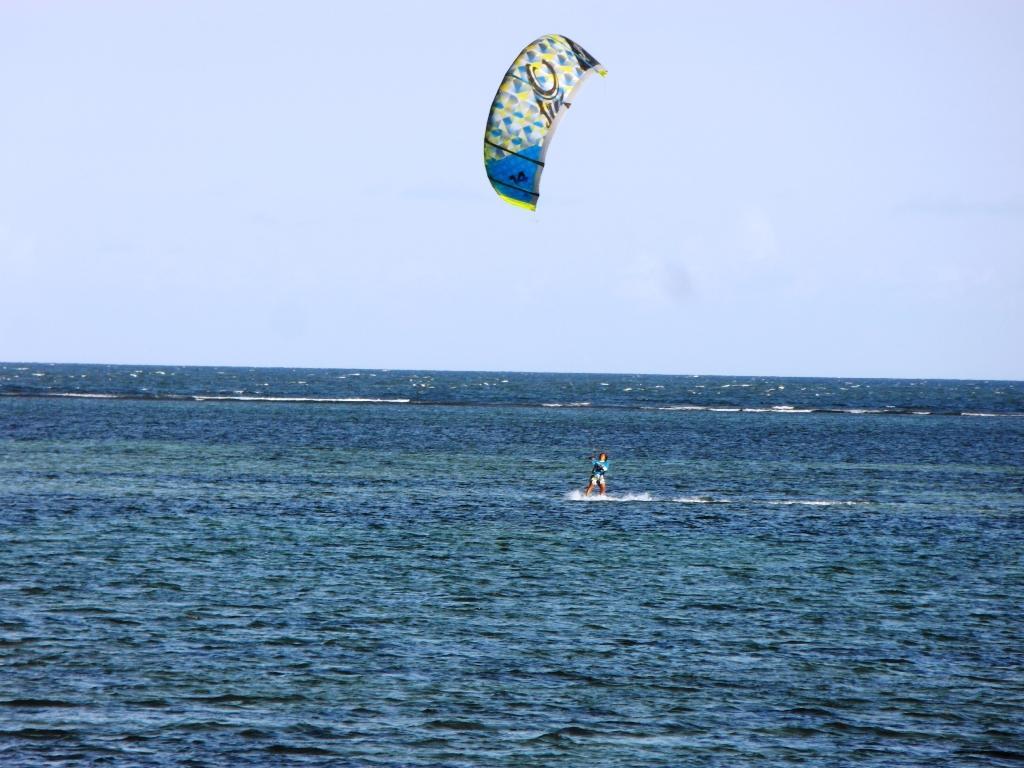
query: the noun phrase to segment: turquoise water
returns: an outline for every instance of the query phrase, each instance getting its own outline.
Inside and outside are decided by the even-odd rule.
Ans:
[[[754,765],[1007,766],[1024,762],[1024,387],[1022,383],[115,367],[0,364],[0,758],[1,765],[716,766]],[[580,500],[593,447],[612,454],[608,500]]]

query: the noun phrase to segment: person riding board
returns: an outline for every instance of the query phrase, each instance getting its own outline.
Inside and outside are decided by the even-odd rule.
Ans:
[[[606,453],[601,452],[595,460],[593,453],[590,457],[592,464],[591,474],[588,486],[585,491],[585,496],[589,496],[596,485],[600,488],[599,495],[603,496],[606,492],[606,487],[605,474],[608,470],[610,462]]]

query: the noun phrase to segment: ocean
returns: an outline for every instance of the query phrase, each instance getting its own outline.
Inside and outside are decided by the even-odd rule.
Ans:
[[[59,365],[0,363],[0,765],[5,766],[791,766],[1020,766],[1024,757],[1024,382]],[[610,453],[607,498],[582,497],[594,450]]]

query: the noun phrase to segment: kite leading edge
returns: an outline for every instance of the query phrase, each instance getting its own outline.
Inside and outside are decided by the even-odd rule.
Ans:
[[[595,70],[604,77],[606,71],[591,55],[575,42],[561,35],[546,35],[534,41],[521,51],[503,78],[491,106],[484,138],[484,163],[488,178],[499,196],[512,205],[535,210],[539,196],[539,185],[547,149],[559,120],[571,104],[571,98],[575,89]]]

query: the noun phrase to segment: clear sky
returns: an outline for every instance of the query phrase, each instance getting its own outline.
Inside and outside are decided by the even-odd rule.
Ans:
[[[1024,378],[1024,2],[565,2],[515,5],[472,2],[8,2],[0,6],[0,360],[459,369],[983,378]],[[552,31],[578,40],[608,68],[609,76],[588,80],[552,141],[536,214],[499,201],[483,175],[481,140],[488,107],[503,73],[525,43]]]

